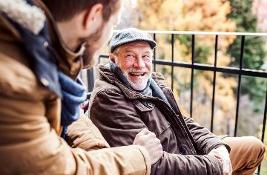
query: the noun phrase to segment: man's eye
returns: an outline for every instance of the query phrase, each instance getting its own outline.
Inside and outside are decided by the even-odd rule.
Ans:
[[[135,56],[131,54],[127,54],[126,57],[131,58]]]
[[[151,56],[149,55],[144,55],[143,58],[145,61],[150,61],[151,60]]]

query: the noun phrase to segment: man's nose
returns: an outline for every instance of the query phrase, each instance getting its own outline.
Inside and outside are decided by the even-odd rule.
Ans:
[[[139,58],[138,56],[135,62],[135,65],[133,66],[140,68],[146,67],[145,66],[145,65],[144,61],[140,55]]]

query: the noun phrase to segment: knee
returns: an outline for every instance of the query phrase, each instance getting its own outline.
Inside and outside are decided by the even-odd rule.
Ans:
[[[259,159],[263,158],[265,150],[265,146],[262,142],[262,141],[257,138],[253,136],[247,136],[246,140],[248,145],[249,145],[250,150],[249,150],[250,152],[256,154],[254,155],[258,155],[258,158],[261,158]]]

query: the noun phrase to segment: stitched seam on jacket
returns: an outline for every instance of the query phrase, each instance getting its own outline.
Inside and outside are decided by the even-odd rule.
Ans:
[[[166,88],[164,88],[170,96],[172,101],[174,101],[175,104],[177,108],[178,112],[179,113],[180,113],[182,118],[183,116],[181,113],[176,102],[172,93],[169,88],[164,87]],[[180,118],[179,119],[179,114],[178,115],[178,116],[175,115],[175,116],[178,120],[182,126],[185,131],[185,135],[186,134],[189,139],[190,137],[186,131],[187,131],[182,122]],[[190,142],[191,143],[187,142],[192,146],[191,148],[191,151],[195,153],[196,153],[196,151],[192,149],[193,148],[195,148],[193,144]],[[176,114],[172,108],[171,109],[174,114],[175,114]],[[191,140],[194,141],[194,140],[195,139]]]
[[[173,109],[170,108],[169,105],[167,105],[164,101],[160,100],[160,101],[164,103],[167,107],[166,109],[171,113],[175,115],[174,118],[175,116],[174,120],[179,122],[180,125],[184,132],[182,132],[183,136],[184,134],[189,138],[190,138],[186,131],[186,129],[182,123],[179,117],[177,117],[175,111],[174,113]],[[191,142],[190,142],[186,140],[186,142],[190,145],[191,145],[190,151],[191,149],[192,153],[196,153],[196,151],[191,148],[195,148],[194,147]],[[175,127],[174,128],[175,130]]]

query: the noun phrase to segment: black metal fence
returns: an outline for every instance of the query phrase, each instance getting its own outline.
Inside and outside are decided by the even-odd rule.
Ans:
[[[216,92],[216,73],[225,73],[234,75],[238,76],[238,81],[236,97],[235,125],[234,132],[234,136],[236,136],[238,127],[239,117],[239,110],[241,87],[241,80],[242,76],[247,76],[255,78],[264,78],[267,82],[267,71],[263,70],[247,69],[243,67],[243,59],[246,37],[253,36],[266,37],[267,35],[266,33],[235,33],[213,32],[181,32],[173,31],[169,32],[163,31],[147,31],[152,34],[155,41],[157,41],[157,35],[162,34],[170,35],[171,39],[171,61],[161,60],[157,59],[157,50],[154,51],[153,67],[155,72],[158,65],[169,66],[171,67],[171,88],[174,89],[174,68],[178,67],[182,68],[191,69],[190,93],[190,116],[193,117],[193,112],[194,80],[194,71],[196,70],[209,71],[213,73],[213,83],[211,109],[211,113],[210,130],[213,131],[214,129],[214,108]],[[241,37],[240,54],[239,63],[239,67],[223,67],[217,65],[218,41],[219,37],[229,35],[233,35],[237,37]],[[214,64],[212,65],[199,63],[195,62],[195,51],[196,41],[195,37],[198,35],[204,35],[215,36],[214,47]],[[174,56],[175,47],[174,49],[175,35],[188,35],[191,39],[191,62],[187,62],[175,61]],[[265,134],[267,105],[267,91],[266,89],[265,97],[264,114],[262,122],[261,140],[264,142],[264,138]],[[88,81],[90,91],[92,88],[92,81]],[[89,79],[93,81],[92,71],[87,75],[92,77]],[[105,55],[101,55],[100,58],[109,58]],[[257,173],[260,174],[260,166]]]

